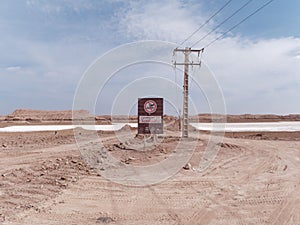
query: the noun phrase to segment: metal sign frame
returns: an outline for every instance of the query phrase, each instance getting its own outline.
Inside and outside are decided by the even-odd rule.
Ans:
[[[163,98],[139,98],[138,101],[138,134],[163,134]]]

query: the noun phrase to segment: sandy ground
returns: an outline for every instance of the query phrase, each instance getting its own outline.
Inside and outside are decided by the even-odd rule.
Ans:
[[[145,187],[132,187],[114,183],[103,178],[85,164],[81,157],[73,136],[73,130],[59,132],[5,133],[0,133],[0,224],[61,224],[65,225],[76,224],[166,224],[210,224],[214,225],[228,224],[232,225],[253,224],[300,225],[300,146],[299,133],[227,134],[223,142],[218,144],[221,148],[214,162],[205,172],[201,173],[194,169],[187,170],[183,169],[174,176],[167,180],[158,184]],[[110,149],[110,153],[123,163],[135,165],[145,165],[165,159],[173,151],[173,147],[180,139],[173,133],[166,136],[157,148],[144,152],[133,151],[123,146],[113,133],[102,133],[105,145]],[[190,162],[196,170],[210,136],[202,133],[199,140],[190,139],[199,143]],[[133,142],[141,144],[137,137],[130,135],[128,145]]]

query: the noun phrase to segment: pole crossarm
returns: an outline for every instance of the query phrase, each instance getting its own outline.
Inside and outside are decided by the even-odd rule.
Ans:
[[[179,51],[184,52],[188,51],[193,52],[203,52],[204,50],[204,48],[200,49],[196,49],[186,48],[183,49],[175,48],[174,51]]]
[[[181,65],[192,65],[190,66],[199,65],[200,67],[201,63],[196,63],[192,62],[186,63],[180,63],[174,62],[173,64],[174,66]]]

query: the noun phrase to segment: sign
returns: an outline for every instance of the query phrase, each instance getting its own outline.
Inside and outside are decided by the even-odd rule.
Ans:
[[[163,98],[139,98],[138,101],[138,133],[141,134],[162,134],[163,132]]]

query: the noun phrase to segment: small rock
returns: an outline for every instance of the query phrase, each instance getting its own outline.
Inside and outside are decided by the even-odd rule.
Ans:
[[[6,144],[2,144],[2,147],[6,148],[8,146]]]
[[[96,223],[110,223],[115,221],[110,217],[99,217],[98,219],[97,217]]]
[[[283,169],[284,172],[288,167],[286,164]]]
[[[114,144],[114,146],[120,149],[125,149],[126,148],[124,144],[122,142],[118,144]]]
[[[163,148],[159,151],[162,153],[167,154],[167,152],[165,148]]]
[[[67,188],[68,184],[61,184],[60,186],[64,188]]]
[[[75,177],[71,177],[71,182],[77,182],[77,178]]]
[[[190,170],[192,167],[190,163],[187,163],[183,168],[183,169],[188,170]]]

